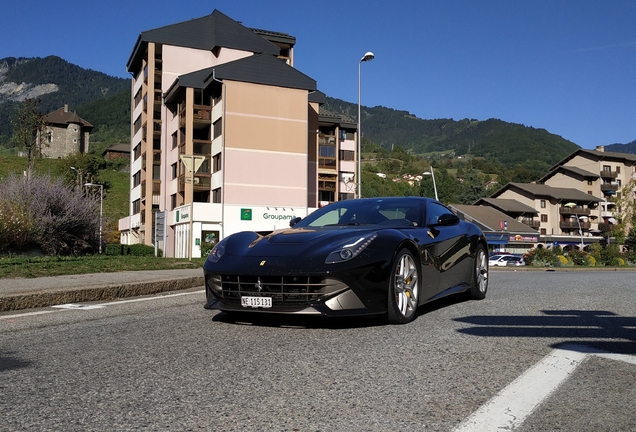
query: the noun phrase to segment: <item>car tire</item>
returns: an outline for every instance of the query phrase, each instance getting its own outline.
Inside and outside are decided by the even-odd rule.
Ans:
[[[386,318],[388,323],[395,324],[404,324],[414,320],[416,313],[419,299],[420,285],[418,264],[410,251],[406,249],[401,249],[397,254],[392,264],[389,284],[387,312]]]
[[[485,298],[488,286],[488,264],[487,255],[484,246],[480,244],[477,247],[475,254],[473,266],[473,271],[470,291],[469,292],[471,299],[480,300]]]

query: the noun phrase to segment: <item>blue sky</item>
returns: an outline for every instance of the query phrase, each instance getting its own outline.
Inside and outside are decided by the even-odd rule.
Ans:
[[[372,51],[376,59],[362,65],[362,105],[383,106],[407,111],[421,118],[486,119],[495,118],[548,130],[586,148],[636,140],[636,2],[629,0],[443,0],[381,1],[369,0],[259,1],[255,0],[189,1],[142,0],[130,1],[114,0],[99,2],[72,0],[54,2],[41,0],[21,0],[4,9],[0,20],[2,31],[0,57],[39,57],[57,55],[79,66],[126,78],[125,65],[140,32],[206,15],[217,9],[247,26],[289,33],[297,38],[295,67],[319,82],[318,88],[327,95],[357,103],[358,62],[365,52]]]

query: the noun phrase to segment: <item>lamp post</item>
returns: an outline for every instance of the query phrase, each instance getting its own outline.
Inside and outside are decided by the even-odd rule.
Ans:
[[[82,172],[81,168],[79,169],[78,169],[73,166],[71,166],[70,169],[74,171],[77,175],[78,179],[77,178],[76,189],[79,189],[83,183]]]
[[[358,67],[358,113],[357,136],[358,139],[357,148],[357,197],[361,199],[361,104],[360,91],[361,63],[369,61],[375,58],[373,52],[368,52],[360,59]]]
[[[578,212],[574,210],[577,206],[578,205],[574,202],[570,202],[563,204],[563,206],[570,209],[574,212],[573,216],[576,218],[581,242],[580,246],[580,250],[583,251],[584,246],[582,229],[581,227],[580,220],[584,220],[587,219],[587,216],[579,216]]]
[[[99,187],[100,189],[100,208],[99,231],[99,254],[102,254],[102,231],[103,209],[103,184],[85,183],[84,186],[87,187]]]
[[[429,175],[432,177],[434,189],[435,198],[438,202],[439,201],[438,196],[434,174],[434,172],[432,166],[430,168],[430,172],[428,171],[424,172],[423,175]]]

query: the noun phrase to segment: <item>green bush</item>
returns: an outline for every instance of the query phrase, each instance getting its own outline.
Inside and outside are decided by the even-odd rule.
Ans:
[[[152,246],[141,244],[126,245],[118,244],[107,244],[104,251],[105,254],[111,256],[125,255],[138,256],[154,256],[155,250],[154,246]],[[159,257],[163,256],[161,249],[158,249],[158,255]]]

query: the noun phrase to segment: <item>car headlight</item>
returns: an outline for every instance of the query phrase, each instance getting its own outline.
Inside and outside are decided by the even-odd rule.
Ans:
[[[327,257],[325,261],[326,264],[337,263],[347,261],[354,258],[360,254],[374,239],[378,237],[377,233],[373,233],[361,237],[357,239],[352,243],[346,244],[331,252]]]
[[[224,255],[226,247],[227,239],[223,239],[223,240],[216,244],[210,253],[207,259],[211,262],[216,262]]]

